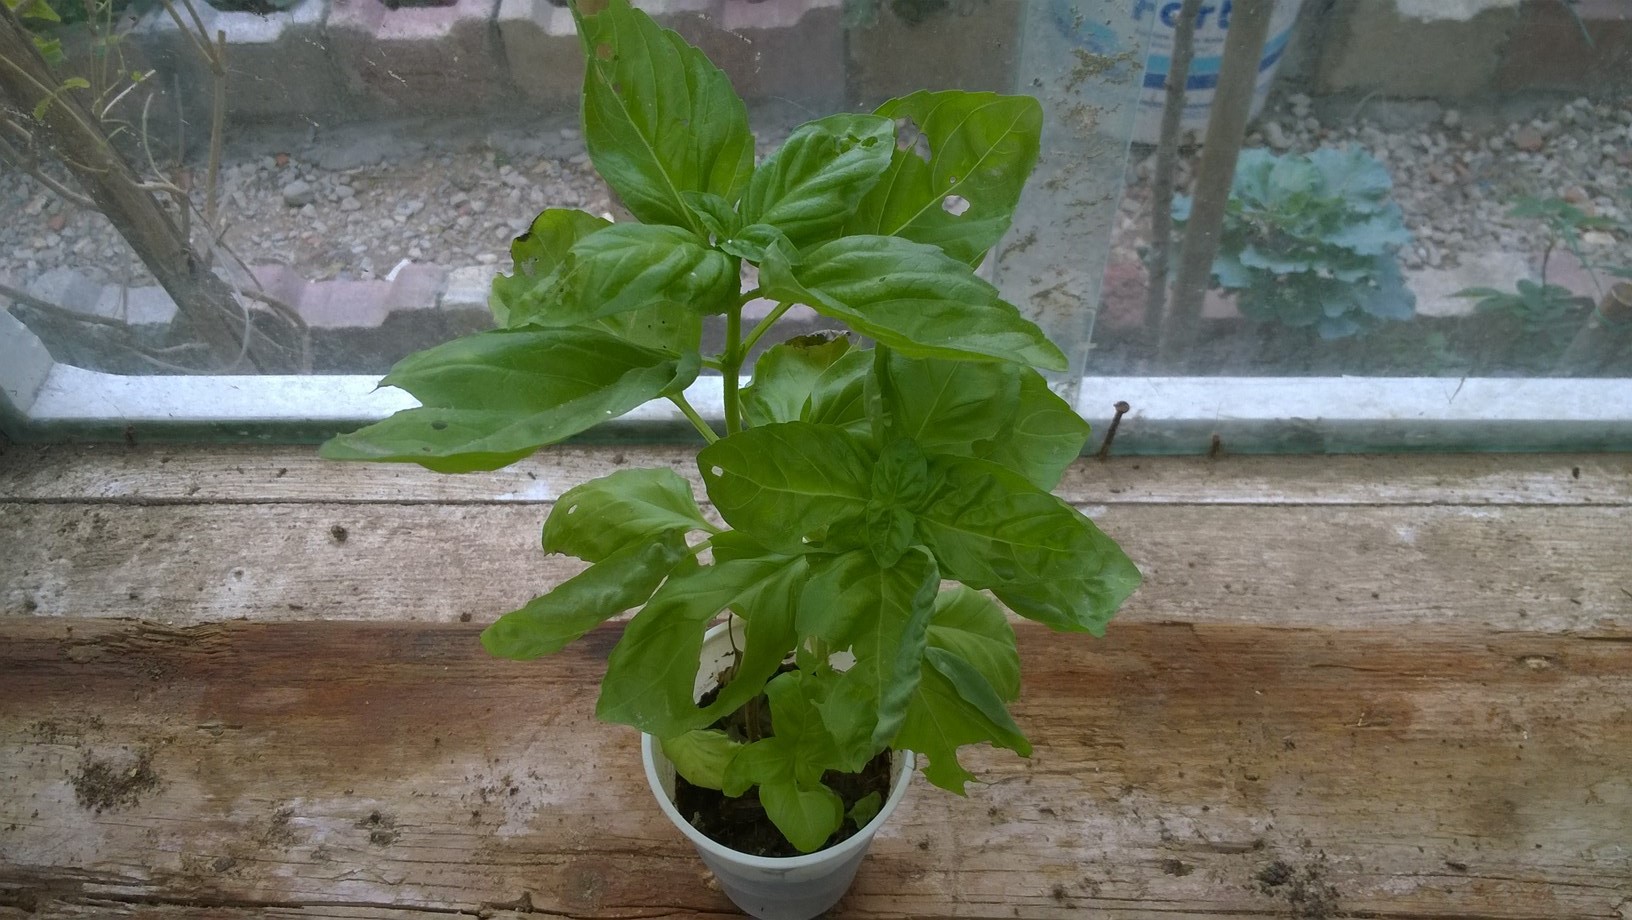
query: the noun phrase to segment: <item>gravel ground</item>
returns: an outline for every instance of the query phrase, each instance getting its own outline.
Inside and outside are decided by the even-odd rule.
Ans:
[[[364,279],[388,272],[403,259],[453,268],[479,264],[508,266],[510,241],[545,207],[573,207],[604,215],[613,209],[608,190],[590,166],[574,116],[563,116],[521,126],[471,121],[419,121],[340,127],[329,131],[252,128],[236,131],[223,151],[219,204],[227,249],[247,264],[289,264],[311,280]],[[17,215],[0,226],[0,273],[25,281],[57,267],[74,267],[102,283],[151,284],[151,278],[102,214],[66,203],[27,176],[0,166],[0,214]],[[767,151],[786,134],[787,116],[775,112],[755,114],[772,126],[760,147]],[[202,213],[205,195],[195,190],[192,205]],[[202,185],[203,165],[191,162],[197,184]]]
[[[363,278],[387,272],[404,259],[453,267],[508,263],[508,243],[542,207],[579,207],[599,214],[612,209],[608,192],[589,166],[573,118],[566,116],[540,124],[499,126],[475,122],[406,122],[304,130],[257,128],[234,131],[223,157],[221,199],[228,247],[248,264],[290,264],[310,279]],[[1505,250],[1530,259],[1543,245],[1539,224],[1504,216],[1521,195],[1560,196],[1604,217],[1632,220],[1632,101],[1505,100],[1500,106],[1449,108],[1427,101],[1312,99],[1296,94],[1277,96],[1247,141],[1280,150],[1307,151],[1322,145],[1362,144],[1392,168],[1399,203],[1418,240],[1401,258],[1408,268],[1455,266],[1471,254]],[[103,282],[149,283],[145,271],[102,216],[62,202],[28,177],[7,169],[0,176],[0,273],[24,281],[55,267],[72,266]],[[1145,147],[1134,171],[1115,239],[1113,262],[1135,258],[1148,224],[1148,180],[1153,164]],[[769,149],[795,120],[791,113],[755,113],[755,123],[781,126],[761,138]],[[1605,232],[1588,236],[1589,246],[1629,248],[1629,241]],[[1181,164],[1181,185],[1189,182],[1191,161]]]
[[[1507,212],[1521,196],[1565,198],[1589,213],[1627,222],[1632,216],[1632,98],[1615,103],[1544,98],[1506,100],[1503,104],[1449,108],[1432,101],[1319,99],[1292,93],[1274,98],[1247,138],[1247,146],[1266,146],[1277,152],[1308,152],[1323,146],[1360,145],[1391,169],[1395,194],[1416,242],[1399,256],[1406,269],[1455,267],[1471,256],[1501,250],[1527,262],[1539,257],[1546,238],[1539,221],[1507,217]],[[1129,192],[1122,205],[1113,261],[1133,259],[1148,239],[1150,180],[1155,164],[1148,148],[1137,148],[1138,159]],[[1632,263],[1632,241],[1598,231],[1587,236],[1587,246],[1619,248]],[[1189,190],[1194,156],[1180,162],[1180,189]]]

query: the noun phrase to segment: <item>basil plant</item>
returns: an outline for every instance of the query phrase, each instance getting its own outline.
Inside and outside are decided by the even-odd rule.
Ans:
[[[593,164],[639,222],[612,223],[576,210],[546,209],[512,246],[515,274],[495,280],[491,301],[500,327],[406,357],[382,381],[412,393],[423,404],[325,444],[332,459],[414,462],[446,473],[496,469],[658,398],[674,402],[706,442],[696,461],[719,524],[703,513],[686,480],[669,469],[626,469],[566,491],[544,522],[543,549],[585,560],[590,567],[494,623],[481,637],[492,654],[522,660],[553,653],[613,616],[637,607],[608,661],[596,714],[654,735],[688,781],[736,796],[755,788],[772,821],[800,851],[817,849],[844,820],[841,799],[820,780],[826,770],[854,772],[887,748],[927,755],[927,779],[957,793],[972,776],[956,760],[959,746],[983,742],[1029,755],[1029,743],[1006,709],[1021,689],[1015,637],[1002,607],[1058,630],[1098,633],[1141,578],[1124,553],[1079,511],[1049,493],[1085,444],[1089,429],[1036,369],[1065,370],[1063,353],[971,269],[1002,236],[1038,153],[1041,111],[1034,98],[963,92],[915,92],[867,114],[840,114],[805,123],[757,167],[744,104],[705,55],[621,0],[574,13],[587,58],[581,124]],[[702,706],[692,696],[707,624],[728,611],[744,621],[744,642],[717,698]],[[802,337],[765,349],[742,384],[745,356],[795,303],[845,324],[871,347],[840,337]],[[716,432],[684,395],[705,367],[720,374],[724,429]],[[768,703],[772,729],[767,737],[712,727]],[[724,349],[701,354],[702,322],[723,314]],[[762,321],[744,331],[743,306],[758,297],[777,304]],[[745,264],[757,268],[757,287],[744,291]],[[842,650],[854,658],[842,671],[830,662]]]

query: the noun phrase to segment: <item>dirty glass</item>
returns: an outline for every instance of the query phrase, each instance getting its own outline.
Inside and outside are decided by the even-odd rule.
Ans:
[[[1031,93],[1045,105],[1043,151],[1014,223],[980,270],[1072,356],[1062,393],[1087,380],[1275,379],[1479,380],[1632,377],[1632,7],[1618,0],[636,0],[707,52],[747,101],[762,155],[804,120],[861,109],[924,87]],[[566,7],[539,0],[7,0],[0,56],[15,65],[0,88],[0,320],[0,384],[29,361],[125,378],[213,374],[377,376],[409,352],[493,325],[486,298],[494,276],[509,271],[509,243],[546,206],[618,217],[622,210],[588,164],[576,110],[583,63]],[[40,123],[72,107],[82,135],[67,142]],[[823,327],[819,316],[792,311],[790,334]]]

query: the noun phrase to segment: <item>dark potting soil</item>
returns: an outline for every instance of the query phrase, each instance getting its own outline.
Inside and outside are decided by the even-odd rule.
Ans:
[[[676,774],[675,785],[675,805],[680,814],[707,837],[736,851],[756,856],[787,857],[803,855],[785,839],[766,813],[755,788],[736,798],[728,797],[722,791],[696,786]],[[876,756],[857,773],[825,772],[822,782],[840,796],[846,816],[840,827],[825,843],[823,848],[830,847],[852,836],[860,829],[848,817],[857,802],[876,791],[880,805],[890,796],[891,751],[885,750]],[[768,736],[772,730],[766,698],[762,695],[754,701],[710,726],[742,741],[751,712],[758,723],[757,737]],[[699,702],[706,707],[720,692],[717,687],[705,694]],[[779,673],[792,670],[794,665],[784,664]],[[729,680],[721,675],[721,684]]]
[[[757,856],[788,857],[803,855],[786,840],[767,815],[754,788],[738,798],[726,797],[722,791],[698,787],[676,776],[676,809],[696,828],[711,839],[737,851]],[[842,798],[847,818],[823,846],[830,847],[852,836],[859,830],[847,816],[857,801],[876,791],[881,803],[890,795],[890,752],[886,749],[869,762],[860,773],[840,773],[828,770],[822,781]]]

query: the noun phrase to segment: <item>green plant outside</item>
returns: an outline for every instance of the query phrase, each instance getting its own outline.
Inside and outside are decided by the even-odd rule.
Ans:
[[[1412,240],[1399,207],[1389,198],[1393,182],[1385,166],[1359,148],[1324,149],[1309,154],[1276,155],[1260,148],[1243,151],[1235,173],[1212,272],[1219,287],[1236,293],[1239,310],[1250,319],[1315,329],[1326,340],[1366,332],[1382,321],[1411,319],[1416,299],[1406,286],[1394,253]],[[1191,198],[1179,197],[1173,207],[1174,220],[1182,226],[1190,214]]]
[[[587,58],[582,119],[591,161],[639,222],[611,223],[574,210],[545,210],[512,246],[516,273],[495,281],[491,302],[500,327],[407,357],[381,383],[409,390],[423,405],[323,445],[326,458],[412,462],[446,472],[495,469],[661,397],[675,402],[704,437],[697,468],[721,527],[703,513],[686,480],[670,469],[626,469],[568,490],[547,515],[542,548],[591,563],[583,572],[496,621],[481,638],[493,655],[526,660],[557,651],[614,615],[639,607],[608,660],[596,714],[653,734],[687,780],[737,796],[755,790],[774,823],[801,852],[819,848],[847,817],[840,798],[820,781],[825,770],[855,772],[884,749],[909,749],[927,756],[926,777],[959,794],[972,776],[956,760],[958,747],[982,742],[1029,755],[1030,745],[1007,709],[1021,689],[1015,635],[1000,605],[1058,630],[1098,633],[1141,579],[1130,559],[1082,513],[1050,493],[1088,439],[1087,427],[1037,371],[1065,369],[1064,355],[971,269],[1003,234],[1038,154],[1042,110],[1033,98],[962,92],[916,92],[868,114],[835,115],[803,125],[757,167],[744,104],[704,55],[621,0],[596,12],[574,11]],[[745,638],[728,680],[707,707],[692,698],[704,629],[726,611],[744,620]],[[845,324],[876,344],[862,347],[846,336],[796,338],[766,349],[740,387],[745,355],[795,302]],[[711,430],[683,395],[704,367],[722,374],[725,430]],[[713,727],[745,707],[766,705],[772,714],[769,737]],[[728,335],[719,354],[700,353],[702,317],[723,314]],[[896,143],[897,124],[910,120],[930,143],[928,159]],[[744,331],[742,306],[761,295],[777,303],[766,320]],[[741,291],[743,264],[757,268],[759,288]],[[830,655],[848,649],[855,664],[838,671]],[[959,216],[942,206],[954,194],[969,204]],[[878,806],[858,802],[852,820]]]

